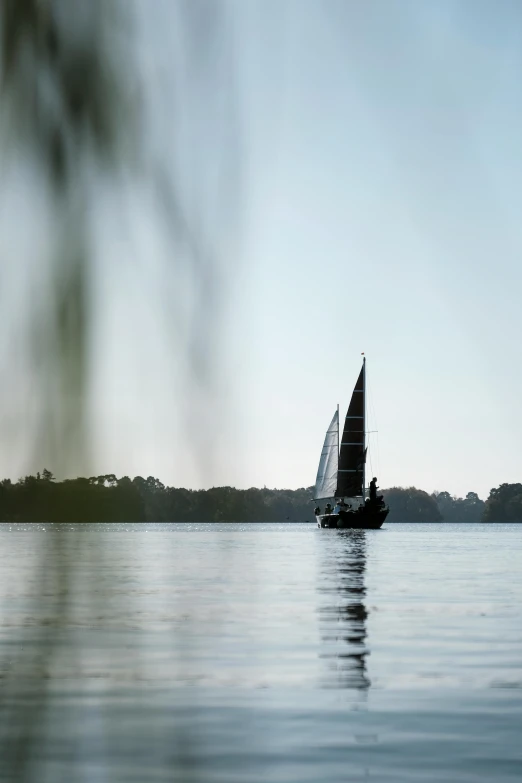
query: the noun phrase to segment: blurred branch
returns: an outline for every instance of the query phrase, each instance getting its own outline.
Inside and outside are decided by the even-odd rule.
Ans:
[[[49,259],[41,258],[40,263],[49,263],[50,291],[38,310],[30,312],[36,362],[38,394],[40,402],[40,427],[36,442],[41,457],[52,462],[57,470],[84,465],[87,451],[85,427],[85,404],[88,345],[91,328],[92,310],[89,298],[91,272],[88,219],[88,191],[92,167],[113,165],[122,146],[122,128],[128,128],[121,50],[113,45],[116,38],[110,25],[123,20],[118,2],[110,4],[95,0],[87,4],[79,0],[4,0],[1,4],[1,85],[3,131],[10,147],[22,157],[34,160],[43,173],[55,206],[56,224],[56,248]]]
[[[193,306],[179,344],[188,358],[188,385],[197,386],[199,392],[209,388],[215,368],[223,263],[215,238],[223,230],[217,213],[207,225],[189,210],[173,167],[165,163],[171,149],[156,149],[152,163],[142,151],[149,139],[138,136],[139,65],[129,24],[139,4],[110,0],[0,0],[0,65],[1,137],[7,154],[4,164],[15,168],[19,162],[37,172],[52,216],[53,234],[50,254],[34,244],[35,268],[43,269],[37,305],[23,300],[23,312],[14,315],[27,326],[27,346],[38,411],[35,431],[24,433],[34,446],[34,457],[60,475],[89,472],[89,440],[86,416],[91,369],[90,358],[97,311],[93,300],[95,265],[92,217],[95,183],[135,160],[157,201],[163,227],[168,226],[171,248],[183,245],[184,261],[170,255],[162,273],[173,298],[165,304],[171,313],[185,292],[176,288],[180,262],[186,265],[193,288]],[[237,143],[231,40],[224,39],[222,2],[180,2],[172,5],[189,56],[180,122],[189,114],[200,139],[188,138],[197,158],[203,143],[228,152],[220,182],[213,191],[219,213],[226,200],[218,190],[225,188],[227,198],[237,183],[235,176],[229,181],[227,162],[234,163]],[[27,658],[19,654],[9,682],[14,698],[3,710],[4,723],[17,725],[17,737],[4,730],[4,770],[9,780],[32,780],[31,760],[35,744],[45,738],[43,727],[49,668],[59,646],[55,625],[68,623],[68,595],[76,575],[71,572],[61,534],[50,533],[42,546],[39,568],[53,582],[52,591],[60,596],[56,609],[57,616],[35,642],[31,676],[32,695],[28,703],[20,698]],[[224,129],[216,143],[216,126],[209,135],[200,109],[227,84],[228,98],[216,113]],[[214,84],[215,47],[224,47],[226,66]],[[203,213],[208,171],[201,165],[201,200],[195,207]],[[34,613],[40,616],[45,607],[43,578]],[[144,89],[152,89],[151,74],[145,75]],[[148,1],[141,9],[153,14],[154,4]],[[186,397],[193,404],[192,389],[188,387]],[[208,450],[207,430],[201,452]],[[89,593],[83,599],[95,601]]]

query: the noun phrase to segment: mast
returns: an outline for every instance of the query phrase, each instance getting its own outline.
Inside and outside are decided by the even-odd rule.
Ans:
[[[337,432],[338,436],[337,440],[337,444],[338,456],[340,452],[340,434],[339,413],[339,402],[337,405]]]
[[[363,456],[364,454],[362,469],[362,490],[363,504],[365,500],[365,469],[366,461],[365,457],[366,453],[366,358],[364,355],[363,362],[363,430]]]

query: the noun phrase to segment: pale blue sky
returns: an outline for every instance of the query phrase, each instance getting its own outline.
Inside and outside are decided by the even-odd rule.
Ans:
[[[313,475],[323,434],[336,401],[345,407],[359,367],[360,351],[365,350],[378,428],[380,485],[407,484],[462,493],[473,488],[483,495],[500,482],[520,480],[522,463],[521,370],[517,355],[520,337],[521,229],[516,217],[521,200],[522,6],[507,2],[384,2],[287,2],[284,35],[257,8],[255,44],[249,37],[251,134],[251,199],[247,254],[251,270],[247,310],[253,313],[254,360],[245,374],[245,397],[253,408],[250,427],[257,454],[249,482],[293,486]]]
[[[410,485],[462,494],[473,489],[484,497],[497,484],[522,480],[522,371],[519,359],[522,227],[518,219],[522,185],[522,7],[518,2],[417,0],[232,2],[235,33],[235,102],[241,130],[236,155],[242,178],[240,209],[222,210],[227,194],[216,190],[216,156],[236,143],[216,130],[222,110],[218,75],[215,90],[195,89],[189,118],[182,114],[169,93],[178,72],[174,50],[178,41],[170,2],[156,0],[154,16],[145,0],[136,0],[142,14],[140,60],[150,92],[143,121],[159,161],[177,172],[189,205],[205,203],[205,219],[222,257],[230,261],[230,286],[225,304],[226,352],[218,358],[224,369],[213,388],[212,401],[192,389],[188,409],[183,377],[182,333],[170,344],[172,324],[157,305],[173,288],[171,315],[182,323],[190,310],[194,282],[181,263],[165,283],[162,261],[181,252],[158,230],[155,205],[146,186],[133,185],[123,207],[117,192],[98,202],[99,312],[93,411],[96,472],[155,475],[166,483],[194,487],[216,485],[296,487],[313,484],[324,433],[338,401],[345,410],[359,369],[361,350],[367,354],[374,445],[371,463],[381,486]],[[26,238],[13,239],[12,221],[3,210],[2,245],[29,254]],[[215,461],[203,467],[187,447],[187,431],[204,452],[206,443],[215,444]],[[228,55],[216,55],[216,73],[227,81]],[[7,459],[0,466],[4,474],[13,472]]]

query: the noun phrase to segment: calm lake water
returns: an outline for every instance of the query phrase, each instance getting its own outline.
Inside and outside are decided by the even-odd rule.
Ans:
[[[48,782],[97,781],[172,781],[216,783],[339,783],[347,781],[496,781],[522,780],[522,525],[387,525],[380,531],[319,531],[312,525],[221,525],[73,526],[60,533],[48,526],[12,526],[0,525],[0,779]]]

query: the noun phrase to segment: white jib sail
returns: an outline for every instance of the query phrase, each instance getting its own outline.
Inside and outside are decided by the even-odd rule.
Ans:
[[[337,484],[339,445],[339,418],[337,409],[326,434],[318,469],[315,488],[314,499],[331,498],[335,495]]]

